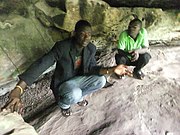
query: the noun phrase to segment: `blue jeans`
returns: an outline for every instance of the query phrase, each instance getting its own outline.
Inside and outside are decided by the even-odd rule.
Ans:
[[[100,89],[104,86],[106,82],[106,78],[104,76],[92,75],[90,76],[78,76],[71,79],[67,81],[60,85],[58,93],[59,99],[58,104],[60,108],[66,109],[70,107],[70,105],[74,104],[83,100],[83,96],[84,96]]]

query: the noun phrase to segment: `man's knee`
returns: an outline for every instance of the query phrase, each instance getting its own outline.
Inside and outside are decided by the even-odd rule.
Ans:
[[[126,64],[126,60],[127,62],[126,58],[118,54],[116,54],[115,57],[116,63],[117,65],[122,64]]]
[[[151,58],[151,55],[149,53],[145,53],[140,55],[142,61],[147,64]]]
[[[59,87],[59,91],[58,95],[62,98],[60,99],[63,103],[68,104],[72,104],[77,102],[81,99],[82,95],[82,90],[76,86],[77,85],[73,83],[75,82],[69,81],[65,82]]]
[[[63,96],[64,103],[69,104],[73,104],[79,102],[82,97],[82,90],[79,88],[75,88],[73,89],[70,91],[69,91],[65,94]]]
[[[103,88],[104,87],[106,83],[106,79],[105,76],[99,76],[98,79],[98,86],[99,88]]]
[[[76,87],[74,82],[70,81],[68,81],[64,82],[64,83],[60,85],[59,89],[61,89],[58,91],[63,92],[65,90],[70,90]]]

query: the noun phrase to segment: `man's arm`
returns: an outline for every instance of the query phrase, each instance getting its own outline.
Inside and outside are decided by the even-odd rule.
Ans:
[[[120,65],[119,65],[112,67],[105,67],[100,69],[100,73],[101,75],[108,74],[116,73],[118,75],[125,75],[132,76],[131,70],[130,72],[127,68],[128,67],[122,64]]]
[[[122,50],[123,51],[126,47],[126,35],[127,35],[126,31],[125,31],[121,32],[121,33],[119,37],[118,44],[117,46],[118,50]]]
[[[133,62],[137,60],[138,60],[139,56],[139,54],[141,54],[145,53],[149,51],[149,48],[141,48],[143,49],[132,50],[134,51],[129,51],[129,53],[133,56],[131,60]]]
[[[23,93],[27,86],[26,82],[25,82],[22,80],[20,80],[15,87],[11,92],[9,96],[9,101],[7,103],[2,109],[8,109],[12,112],[16,111],[17,112],[20,114],[22,114],[23,110],[23,105],[21,101],[21,94]]]
[[[146,48],[143,48],[135,50],[137,53],[142,54],[148,52],[149,52],[149,48],[148,47],[144,47]]]
[[[39,59],[32,64],[23,74],[19,75],[20,80],[15,87],[11,92],[9,96],[9,100],[6,104],[2,109],[9,109],[12,111],[10,112],[17,111],[18,113],[22,113],[22,108],[23,106],[21,102],[21,96],[25,89],[26,89],[27,85],[31,85],[39,76],[40,75],[48,68],[56,62],[61,55],[61,53],[59,52],[57,52],[57,45],[55,45],[49,52]]]
[[[25,81],[28,86],[30,86],[33,82],[37,80],[40,75],[56,62],[62,54],[60,49],[58,49],[58,45],[56,43],[53,48],[47,53],[40,58],[30,65],[30,66],[25,72],[20,75],[19,76],[20,80],[21,80]]]
[[[119,49],[118,50],[118,54],[120,54],[124,56],[130,55],[130,53],[128,52],[123,51],[125,50]]]
[[[142,35],[143,40],[141,44],[141,45],[142,48],[140,49],[135,50],[140,54],[141,54],[145,53],[149,51],[149,45],[148,36],[147,32],[145,28],[142,28],[142,33],[143,37]]]
[[[115,73],[119,75],[127,75],[132,76],[132,74],[127,68],[127,66],[123,65],[119,65],[112,67],[107,67],[97,66],[96,63],[95,55],[96,53],[96,48],[95,46],[93,47],[92,56],[90,62],[89,72],[90,70],[89,74],[97,74],[102,75]]]

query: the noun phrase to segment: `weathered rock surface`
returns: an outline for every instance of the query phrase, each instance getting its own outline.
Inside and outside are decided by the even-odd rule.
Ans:
[[[111,52],[111,49],[116,47],[116,42],[121,31],[127,28],[128,23],[133,18],[134,13],[143,21],[143,25],[148,31],[149,38],[152,44],[164,43],[164,48],[157,47],[152,49],[153,58],[150,63],[145,69],[147,76],[144,81],[139,81],[132,78],[126,78],[123,80],[117,80],[113,87],[104,89],[87,97],[90,102],[89,106],[81,109],[73,105],[74,115],[66,119],[62,117],[58,107],[54,104],[54,98],[49,87],[50,75],[46,76],[41,80],[30,86],[21,99],[25,102],[25,113],[23,116],[26,120],[35,126],[39,134],[61,134],[65,135],[78,134],[82,135],[87,134],[91,135],[100,134],[111,134],[115,135],[124,134],[131,134],[146,135],[150,134],[157,135],[171,133],[174,135],[179,135],[180,117],[179,107],[180,99],[179,93],[180,87],[179,67],[180,63],[179,49],[178,47],[170,49],[166,47],[170,45],[175,45],[179,46],[180,32],[180,18],[179,5],[178,1],[170,1],[168,0],[159,2],[158,0],[140,2],[136,0],[126,2],[115,0],[110,1],[104,0],[52,0],[33,0],[29,1],[13,0],[9,1],[5,0],[0,0],[0,59],[0,95],[5,95],[0,97],[0,107],[3,106],[8,99],[8,93],[14,86],[18,80],[17,75],[21,73],[35,60],[40,57],[50,49],[56,41],[68,37],[73,29],[76,22],[80,19],[86,19],[93,25],[93,37],[92,42],[96,45],[99,50],[104,50],[101,54],[102,59],[97,62],[103,65],[114,65],[115,63],[113,56],[115,52]],[[43,113],[46,108],[47,110]]]
[[[132,0],[134,1],[130,0],[102,0],[104,1],[111,5],[111,6],[118,7],[146,7],[151,8],[153,7],[167,9],[175,8],[179,9],[180,5],[179,1],[177,0],[162,0],[164,1],[158,0],[143,0],[143,2],[138,0]]]
[[[51,74],[46,75],[43,79],[31,86],[23,95],[23,101],[25,104],[25,113],[24,117],[26,121],[30,122],[35,128],[40,135],[57,135],[55,134],[70,135],[76,134],[83,135],[122,135],[128,134],[141,135],[166,135],[167,133],[175,135],[180,135],[180,111],[180,71],[180,47],[156,46],[151,46],[151,52],[152,58],[147,66],[142,70],[145,72],[146,76],[143,81],[127,77],[121,80],[117,80],[112,76],[110,79],[116,83],[111,87],[105,88],[86,97],[89,102],[89,106],[81,108],[77,105],[72,105],[73,115],[65,119],[61,114],[60,110],[54,102],[53,96],[51,91],[49,88],[49,83]],[[2,106],[7,100],[7,95],[1,96],[0,101]]]
[[[179,56],[180,48],[178,47],[155,47],[151,48],[151,52],[152,58],[149,64],[145,67],[144,71],[146,75],[145,79],[143,81],[127,77],[122,80],[117,80],[112,78],[116,83],[111,87],[103,89],[86,97],[90,103],[87,107],[81,108],[76,105],[72,106],[73,111],[73,115],[65,119],[61,114],[59,108],[56,106],[51,107],[47,113],[45,113],[46,118],[43,118],[43,114],[41,115],[40,120],[45,122],[40,124],[38,119],[32,122],[40,135],[47,134],[54,135],[58,134],[69,135],[77,134],[82,135],[110,135],[108,134],[117,135],[133,134],[136,135],[166,135],[167,133],[175,135],[180,135],[180,130],[179,128],[180,124],[179,120],[180,120],[179,110],[180,104],[180,93],[179,95],[180,87],[180,54]]]
[[[38,135],[34,128],[30,125],[28,123],[24,122],[23,118],[17,113],[15,112],[16,113],[11,113],[6,110],[5,110],[1,112],[0,113],[0,135],[11,135],[9,134],[14,135]]]
[[[118,39],[119,34],[122,30],[126,29],[129,22],[135,13],[139,18],[143,20],[144,27],[148,30],[149,38],[151,40],[157,40],[170,41],[179,39],[180,31],[180,14],[178,9],[163,10],[159,8],[139,8],[135,7],[131,8],[123,7],[116,7],[118,8],[111,7],[105,2],[101,0],[100,1],[94,0],[65,0],[61,1],[55,0],[52,1],[48,0],[39,0],[27,1],[13,0],[9,1],[3,0],[0,3],[0,9],[1,13],[0,20],[0,66],[0,94],[5,93],[3,84],[17,80],[17,75],[24,71],[30,64],[50,49],[57,40],[63,39],[69,36],[74,27],[74,24],[80,19],[86,19],[93,25],[93,43],[99,48],[103,48],[106,46],[116,45],[116,43],[111,41],[112,38]],[[156,3],[160,3],[159,1],[151,1],[151,5],[155,7]],[[166,6],[177,5],[175,0]],[[113,0],[112,2],[120,2]],[[135,2],[139,3],[135,0],[133,1]],[[162,1],[161,4],[165,4]]]

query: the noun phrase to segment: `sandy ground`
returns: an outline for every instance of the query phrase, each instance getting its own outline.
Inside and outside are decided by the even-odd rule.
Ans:
[[[23,116],[25,120],[35,127],[39,135],[180,135],[180,63],[180,47],[154,46],[151,49],[152,58],[147,66],[143,70],[146,76],[143,80],[138,80],[133,78],[127,77],[121,80],[114,79],[112,80],[117,82],[111,87],[105,88],[86,97],[89,102],[89,106],[81,108],[77,105],[72,105],[73,115],[67,118],[63,117],[60,112],[60,109],[55,105],[51,91],[49,89],[49,77],[47,76],[41,81],[33,85],[23,96],[23,100],[25,103],[25,113]],[[0,101],[2,106],[7,100],[7,94],[0,97]]]

